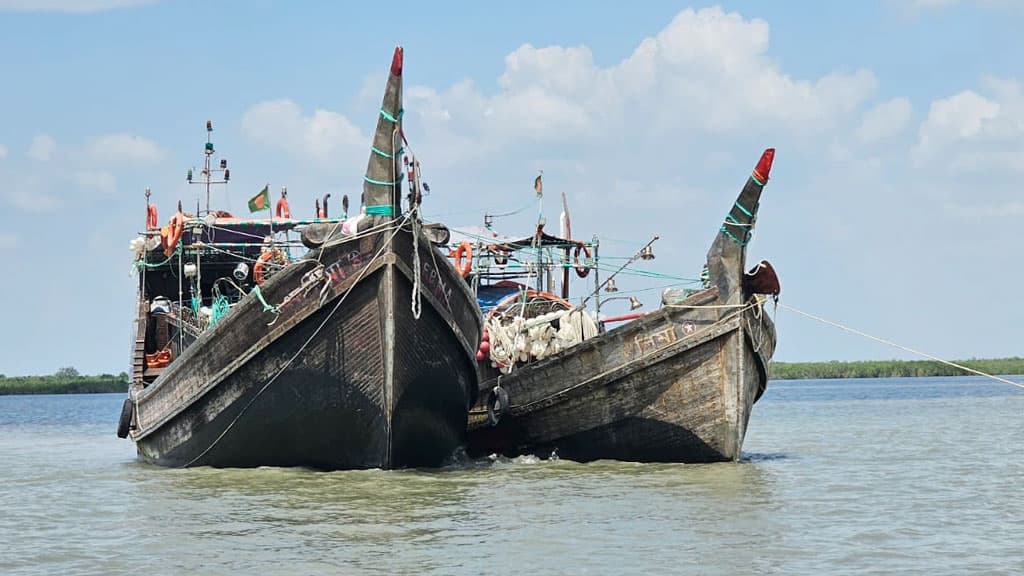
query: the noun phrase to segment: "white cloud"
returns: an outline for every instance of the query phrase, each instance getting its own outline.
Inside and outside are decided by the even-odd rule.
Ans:
[[[126,133],[116,133],[99,136],[85,146],[84,151],[87,159],[96,162],[107,165],[118,165],[126,163],[137,165],[146,165],[156,163],[164,159],[165,153],[156,143],[143,137]]]
[[[45,190],[27,183],[14,183],[10,188],[4,192],[9,201],[18,209],[25,212],[37,214],[51,211],[56,208],[60,204],[55,196]]]
[[[80,188],[86,191],[97,192],[104,195],[110,196],[115,194],[117,189],[117,182],[116,178],[111,172],[102,170],[84,170],[76,173],[76,180]]]
[[[266,147],[310,156],[319,161],[346,161],[354,149],[365,150],[369,144],[369,136],[364,136],[358,128],[342,114],[320,109],[315,110],[311,116],[304,116],[301,107],[292,100],[282,99],[255,104],[243,114],[241,128],[243,135],[252,142]]]
[[[918,140],[912,151],[912,157],[918,165],[932,165],[935,169],[948,170],[952,172],[989,172],[1007,170],[1016,174],[1024,173],[1024,91],[1019,81],[990,78],[983,82],[984,96],[973,90],[964,90],[952,96],[933,101],[927,117],[919,129]]]
[[[658,34],[642,40],[628,58],[608,67],[597,66],[587,46],[572,47],[523,45],[508,55],[495,93],[484,92],[467,79],[446,90],[415,86],[406,91],[407,106],[430,139],[443,142],[444,157],[475,158],[483,150],[493,150],[509,145],[564,144],[589,145],[622,141],[626,137],[656,136],[663,140],[681,132],[728,136],[750,135],[751,126],[764,133],[779,130],[800,134],[823,133],[856,114],[877,88],[877,80],[871,71],[835,72],[816,79],[796,79],[783,72],[768,55],[769,25],[760,19],[747,20],[718,8],[682,11]]]
[[[8,149],[6,146],[0,145],[0,160],[1,160],[5,159],[8,155]]]
[[[0,0],[0,11],[31,12],[55,12],[88,13],[97,12],[115,9],[135,7],[154,3],[156,0]]]
[[[46,162],[52,159],[57,147],[56,141],[53,138],[46,134],[41,134],[34,137],[29,147],[28,152],[29,158],[42,162]]]
[[[143,174],[136,168],[153,166],[164,161],[167,155],[159,145],[149,139],[126,133],[115,133],[97,136],[78,146],[59,145],[54,138],[46,134],[37,135],[30,144],[27,155],[30,162],[47,162],[46,170],[36,166],[5,163],[0,178],[8,184],[0,191],[0,198],[4,199],[17,210],[29,213],[51,212],[75,197],[76,193],[114,195],[119,187],[118,175],[138,185]]]
[[[907,126],[912,114],[912,106],[907,98],[895,98],[879,104],[864,113],[860,124],[855,131],[856,135],[863,143],[872,143],[887,139],[901,133]]]

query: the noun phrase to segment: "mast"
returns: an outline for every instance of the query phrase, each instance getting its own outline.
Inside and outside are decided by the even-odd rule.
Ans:
[[[366,171],[364,178],[362,205],[367,215],[385,221],[393,220],[400,209],[402,168],[397,159],[403,152],[402,114],[402,88],[403,50],[400,46],[395,49],[383,98]]]
[[[768,180],[776,149],[769,148],[765,150],[726,217],[707,255],[707,264],[711,281],[719,290],[719,297],[731,304],[739,304],[743,298],[742,287],[742,276],[745,271],[746,247],[752,236],[761,194]]]
[[[213,128],[211,120],[207,120],[206,124],[207,138],[204,148],[204,166],[200,174],[201,178],[198,182],[194,181],[193,174],[193,168],[188,170],[186,179],[188,184],[198,184],[204,186],[205,190],[205,207],[206,213],[210,213],[210,205],[211,187],[217,185],[227,185],[230,179],[230,172],[227,166],[227,160],[223,158],[220,159],[218,168],[211,166],[212,157],[215,151],[212,139],[212,134]],[[214,171],[220,174],[219,180],[213,177]]]

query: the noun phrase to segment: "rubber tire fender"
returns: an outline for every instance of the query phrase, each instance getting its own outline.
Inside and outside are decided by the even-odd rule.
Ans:
[[[130,429],[135,407],[133,400],[130,398],[126,398],[123,404],[117,428],[117,438],[127,438]]]
[[[507,391],[499,385],[495,385],[488,394],[487,403],[487,411],[488,421],[491,426],[497,426],[504,414],[506,413],[509,406],[509,397]]]

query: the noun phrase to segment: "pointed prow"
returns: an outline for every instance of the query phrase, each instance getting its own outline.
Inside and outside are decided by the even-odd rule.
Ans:
[[[772,166],[775,154],[775,148],[768,148],[763,153],[752,174],[755,179],[759,181],[760,185],[763,186],[767,183]]]
[[[401,76],[402,74],[404,52],[402,46],[397,46],[394,51],[391,67],[391,74],[395,76]]]
[[[736,200],[723,221],[707,256],[707,265],[711,283],[719,288],[719,297],[728,303],[735,304],[745,299],[742,281],[745,271],[746,248],[752,237],[762,192],[769,178],[775,155],[775,148],[768,148],[764,151]]]

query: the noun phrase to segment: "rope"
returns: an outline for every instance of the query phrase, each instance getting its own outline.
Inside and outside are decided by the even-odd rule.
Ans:
[[[227,298],[220,294],[214,301],[211,308],[209,327],[213,327],[225,316],[230,312],[230,304]]]
[[[1003,383],[1024,389],[1024,384],[1015,382],[977,370],[907,347],[860,331],[852,328],[797,309],[793,307],[779,303],[779,307],[809,318],[840,329],[869,339],[884,344],[909,352],[917,355],[970,373],[988,378]]]
[[[390,205],[374,205],[365,207],[365,213],[368,215],[374,215],[393,216],[395,212],[394,207]]]
[[[277,308],[267,303],[262,294],[259,285],[255,285],[251,293],[255,294],[256,297],[263,306],[264,312],[268,312],[277,313]]]
[[[222,440],[247,410],[262,394],[304,351],[326,325],[341,306],[347,297],[358,284],[365,272],[371,268],[370,264],[377,260],[390,244],[391,241],[401,228],[398,227],[381,247],[367,265],[362,268],[350,287],[342,296],[324,319],[310,336],[288,360],[249,400],[215,440],[201,453],[182,467],[189,467],[202,458]]]
[[[152,264],[148,263],[143,260],[138,260],[135,264],[136,268],[140,269],[149,268],[156,268],[164,265],[171,261],[179,252],[181,248],[180,242],[175,248],[171,255],[163,261],[159,263]]]
[[[419,320],[421,315],[422,308],[421,301],[421,265],[419,251],[418,247],[419,243],[420,225],[417,213],[418,208],[414,205],[409,213],[413,238],[413,286],[411,302],[411,309],[414,319]]]

